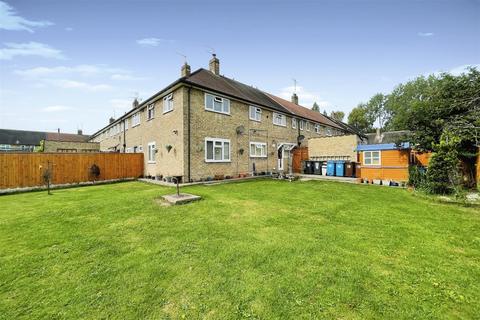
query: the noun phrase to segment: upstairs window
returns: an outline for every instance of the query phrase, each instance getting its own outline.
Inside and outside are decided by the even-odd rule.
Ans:
[[[205,138],[205,162],[230,162],[230,140],[226,139],[209,138]]]
[[[293,118],[292,119],[292,128],[295,129],[297,128],[297,119]]]
[[[173,110],[173,94],[169,94],[163,98],[163,113],[165,113],[169,112]]]
[[[299,126],[300,130],[304,130],[305,121],[304,120],[300,120],[299,122]]]
[[[327,128],[326,131],[327,136],[332,136],[332,129],[331,128]]]
[[[249,108],[249,116],[250,120],[258,121],[259,122],[261,121],[262,109],[257,107],[251,106]]]
[[[155,114],[155,106],[154,104],[150,104],[147,108],[147,120],[150,120],[154,118]]]
[[[364,151],[363,154],[363,159],[364,165],[379,165],[381,164],[380,155],[380,151]]]
[[[124,122],[124,130],[128,130],[129,126],[129,119],[125,119]]]
[[[281,126],[285,126],[286,128],[286,116],[282,114],[277,113],[273,113],[273,124]]]
[[[315,124],[314,128],[315,132],[315,133],[320,134],[320,125],[319,124]]]
[[[139,125],[140,123],[140,112],[135,113],[132,117],[132,128]]]
[[[209,94],[205,93],[205,109],[210,111],[227,114],[230,114],[230,100],[222,97],[216,96]]]
[[[306,130],[308,131],[312,130],[310,129],[311,125],[310,122],[307,121],[305,124]]]
[[[250,157],[267,157],[267,147],[266,143],[254,142],[250,142]]]

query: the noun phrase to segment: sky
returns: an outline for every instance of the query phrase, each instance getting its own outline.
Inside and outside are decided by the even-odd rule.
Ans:
[[[134,96],[144,100],[180,77],[180,68],[186,58],[192,69],[207,68],[213,51],[220,60],[220,72],[226,76],[288,99],[294,90],[294,78],[300,104],[310,108],[315,100],[323,111],[341,110],[346,113],[378,92],[388,93],[398,84],[419,76],[442,71],[460,73],[467,65],[480,66],[480,0],[426,1],[312,1],[225,1],[67,0],[0,0],[0,128],[46,131],[76,132],[78,128],[89,135],[106,125],[110,116],[118,117],[130,109]]]

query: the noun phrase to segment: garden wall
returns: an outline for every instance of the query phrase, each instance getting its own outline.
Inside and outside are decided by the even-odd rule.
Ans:
[[[94,179],[90,172],[90,169],[94,163],[100,168],[100,175],[94,180],[108,180],[130,178],[137,178],[143,175],[143,153],[131,153],[127,154],[115,153],[0,153],[0,189],[31,187],[44,185],[43,174],[46,169],[50,166],[52,172],[51,179],[51,184],[64,184],[86,182]]]

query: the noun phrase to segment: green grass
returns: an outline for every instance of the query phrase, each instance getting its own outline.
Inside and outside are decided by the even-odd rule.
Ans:
[[[289,182],[266,180],[210,186],[185,187],[183,191],[200,195],[205,199],[184,206],[160,207],[153,199],[174,189],[135,182],[54,191],[52,196],[39,192],[0,197],[0,319],[62,319],[87,318],[140,319],[180,318],[235,319],[241,318],[284,319],[340,318],[345,319],[401,319],[478,318],[480,311],[480,214],[478,209],[444,204],[416,197],[404,190],[382,187],[322,182]]]

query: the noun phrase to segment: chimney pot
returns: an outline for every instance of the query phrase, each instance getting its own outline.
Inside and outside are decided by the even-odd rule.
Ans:
[[[181,69],[181,75],[182,77],[186,77],[190,75],[191,74],[191,70],[190,65],[187,64],[187,62],[185,62]]]
[[[293,93],[292,95],[291,102],[298,105],[298,97],[296,93]]]
[[[109,122],[110,125],[112,123],[116,120],[112,117],[110,117]]]
[[[210,72],[214,73],[215,75],[219,75],[220,73],[220,62],[218,58],[216,58],[216,54],[212,54],[212,58],[209,62],[209,68]]]
[[[78,135],[83,135],[83,133],[82,129],[78,129],[77,132]]]

